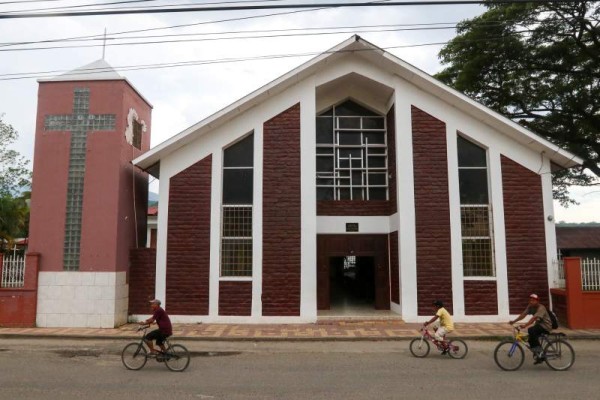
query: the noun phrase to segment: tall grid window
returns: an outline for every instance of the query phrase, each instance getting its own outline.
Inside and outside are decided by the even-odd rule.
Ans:
[[[386,122],[385,117],[363,107],[352,101],[348,100],[321,113],[316,118],[316,170],[317,200],[388,200],[388,168]]]
[[[495,277],[493,250],[493,235],[491,211],[491,206],[489,201],[488,186],[487,155],[486,150],[458,135],[457,139],[461,214],[461,222],[463,265],[464,276],[471,277]]]
[[[253,133],[224,150],[223,175],[221,249],[221,277],[227,277],[252,276],[252,222],[253,188]]]

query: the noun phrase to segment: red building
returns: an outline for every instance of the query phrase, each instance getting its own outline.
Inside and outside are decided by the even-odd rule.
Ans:
[[[147,175],[132,165],[130,161],[150,148],[151,106],[129,82],[118,74],[102,59],[53,79],[41,80],[39,84],[32,192],[29,252],[39,253],[39,272],[37,314],[36,322],[38,326],[69,326],[114,327],[126,322],[128,311],[128,286],[127,277],[130,249],[145,244],[146,227]]]

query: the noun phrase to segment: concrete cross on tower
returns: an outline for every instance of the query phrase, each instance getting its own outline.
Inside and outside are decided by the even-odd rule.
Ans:
[[[89,106],[90,92],[89,88],[76,88],[74,91],[73,114],[67,115],[45,115],[44,131],[71,131],[71,136],[68,178],[66,213],[63,266],[64,270],[79,270],[79,264],[83,197],[86,155],[87,132],[92,131],[115,131],[116,114],[89,114]]]

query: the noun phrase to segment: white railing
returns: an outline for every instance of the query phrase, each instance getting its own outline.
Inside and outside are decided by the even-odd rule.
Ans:
[[[563,289],[566,287],[564,269],[564,263],[562,259],[554,259],[553,262],[553,267],[555,279],[555,287]]]
[[[581,260],[581,267],[582,289],[584,291],[600,291],[600,259],[593,258],[595,259],[586,258]]]
[[[0,287],[5,288],[16,288],[24,286],[25,266],[25,259],[23,256],[11,255],[4,255],[2,269],[2,274],[0,283]]]

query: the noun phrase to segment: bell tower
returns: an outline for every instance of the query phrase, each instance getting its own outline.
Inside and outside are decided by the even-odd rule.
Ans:
[[[115,327],[127,322],[129,249],[145,245],[148,176],[132,165],[131,161],[150,148],[150,123],[152,106],[130,83],[102,59],[52,79],[39,81],[31,206],[29,251],[40,253],[36,325],[45,327]]]

